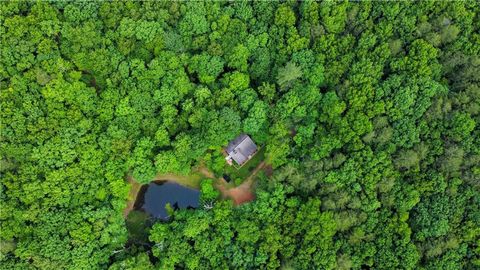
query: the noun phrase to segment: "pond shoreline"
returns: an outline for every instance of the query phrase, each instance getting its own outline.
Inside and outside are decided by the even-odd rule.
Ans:
[[[128,214],[133,210],[136,199],[142,185],[135,180],[132,176],[127,176],[127,180],[129,184],[130,182],[131,187],[128,196],[127,201],[127,205],[124,210],[123,213],[124,218],[127,218]]]
[[[127,218],[128,214],[134,209],[135,203],[137,201],[137,197],[143,185],[147,185],[153,182],[158,181],[167,181],[174,182],[186,187],[194,189],[199,190],[200,186],[200,181],[205,177],[203,174],[199,174],[203,171],[199,171],[200,173],[195,172],[190,175],[184,176],[186,175],[167,174],[163,174],[155,176],[151,181],[145,184],[141,184],[134,179],[132,175],[127,175],[127,181],[131,186],[127,200],[127,205],[123,212],[124,218]]]
[[[215,187],[221,192],[223,199],[232,199],[235,205],[240,205],[251,201],[255,199],[253,189],[255,188],[254,181],[256,174],[267,164],[262,160],[244,181],[241,185],[231,188],[223,177],[217,177],[207,168],[201,165],[190,175],[165,174],[157,175],[148,183],[144,184],[144,186],[156,181],[166,181],[173,182],[186,187],[198,190],[200,189],[200,183],[202,179],[209,178],[215,180]],[[130,175],[127,175],[127,180],[132,186],[129,193],[126,207],[124,210],[124,218],[127,218],[128,215],[134,208],[137,197],[143,185],[139,183]]]
[[[141,191],[137,194],[137,198],[133,210],[138,211],[142,211],[146,213],[154,219],[168,220],[172,210],[183,209],[194,209],[198,208],[200,199],[200,190],[185,186],[173,181],[156,180],[142,186]]]

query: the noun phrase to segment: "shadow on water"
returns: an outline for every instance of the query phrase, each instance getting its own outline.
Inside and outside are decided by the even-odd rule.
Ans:
[[[135,203],[134,208],[136,210],[144,211],[155,219],[168,220],[169,214],[166,208],[168,203],[173,209],[180,209],[197,208],[199,204],[200,192],[194,189],[186,187],[176,183],[167,181],[156,181],[146,185],[142,186]]]
[[[157,258],[152,255],[151,249],[154,244],[149,239],[150,230],[154,223],[160,220],[168,222],[169,214],[166,208],[168,203],[172,209],[186,209],[197,208],[199,204],[200,192],[197,190],[183,186],[174,182],[166,181],[155,181],[141,187],[139,191],[132,211],[130,211],[126,219],[126,226],[128,231],[129,237],[127,244],[125,248],[131,252],[142,251],[147,251],[152,263],[157,263]],[[110,257],[114,258],[115,256]]]

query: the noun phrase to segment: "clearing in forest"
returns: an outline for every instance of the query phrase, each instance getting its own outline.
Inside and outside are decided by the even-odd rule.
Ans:
[[[265,166],[265,162],[263,160],[252,172],[244,182],[240,185],[234,188],[228,188],[227,183],[224,178],[219,178],[216,186],[221,193],[224,198],[231,198],[235,205],[240,205],[244,203],[249,202],[255,199],[255,196],[253,191],[254,187],[255,180],[255,175]]]
[[[255,175],[265,166],[265,162],[263,160],[250,174],[241,185],[230,189],[224,177],[216,178],[214,174],[204,166],[200,166],[196,171],[190,175],[184,176],[185,175],[167,174],[158,175],[151,181],[157,181],[162,180],[174,182],[181,184],[181,185],[196,189],[200,188],[200,182],[204,177],[214,179],[216,182],[215,186],[221,193],[223,198],[231,198],[236,206],[254,200],[255,196],[253,191]],[[135,180],[131,175],[127,176],[127,181],[131,184],[131,188],[128,197],[127,205],[123,213],[124,217],[126,218],[131,210],[133,210],[135,202],[142,185]]]

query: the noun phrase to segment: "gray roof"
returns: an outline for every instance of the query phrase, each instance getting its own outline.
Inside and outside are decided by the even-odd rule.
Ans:
[[[249,159],[250,159],[253,154],[257,151],[257,147],[253,141],[249,136],[245,134],[241,134],[227,145],[226,151],[230,157],[232,157],[240,166]]]

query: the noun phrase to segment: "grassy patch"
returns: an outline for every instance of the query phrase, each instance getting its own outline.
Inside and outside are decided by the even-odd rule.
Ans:
[[[198,173],[192,173],[194,174],[184,176],[184,175],[169,174],[159,175],[158,175],[153,179],[154,181],[159,180],[166,180],[178,183],[179,184],[188,187],[196,189],[199,189],[201,180],[205,178],[204,176]]]
[[[129,213],[133,208],[139,191],[140,191],[142,185],[137,182],[133,179],[134,178],[130,176],[126,178],[128,179],[128,181],[131,185],[131,187],[128,196],[126,209],[125,207],[124,212],[124,216],[126,219]]]
[[[238,181],[243,182],[251,173],[257,166],[265,157],[265,147],[261,147],[258,151],[253,158],[246,163],[239,169],[238,169],[233,166],[226,164],[224,168],[224,173],[230,177],[232,182],[236,183],[238,185],[236,179],[242,179]]]

